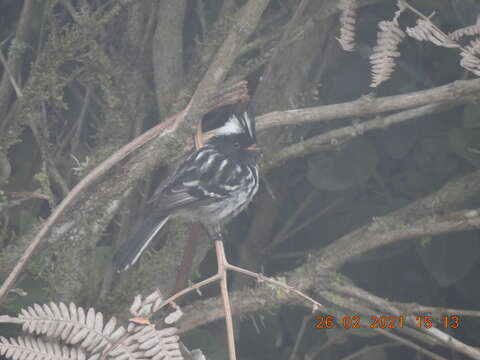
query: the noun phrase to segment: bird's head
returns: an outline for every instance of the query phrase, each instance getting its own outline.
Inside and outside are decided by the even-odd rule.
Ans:
[[[255,120],[253,115],[245,111],[243,114],[236,113],[231,115],[227,120],[223,126],[215,130],[213,136],[207,141],[207,145],[213,146],[220,152],[226,155],[234,157],[241,162],[256,162],[257,158],[256,136],[255,129]]]

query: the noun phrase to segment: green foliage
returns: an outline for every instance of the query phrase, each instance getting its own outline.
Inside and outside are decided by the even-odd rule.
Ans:
[[[71,156],[76,163],[78,165],[72,168],[72,169],[77,176],[80,177],[85,174],[85,170],[89,168],[91,165],[91,158],[88,156],[86,156],[84,161],[79,161],[72,153]]]
[[[44,171],[42,171],[34,175],[34,180],[38,182],[42,187],[48,187],[49,183],[49,178],[48,174]]]

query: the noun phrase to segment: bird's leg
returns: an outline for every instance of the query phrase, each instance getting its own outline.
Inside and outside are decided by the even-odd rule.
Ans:
[[[219,224],[211,225],[202,224],[209,238],[213,241],[218,241],[216,240],[223,241],[223,236],[221,227]]]
[[[221,226],[219,224],[215,224],[214,227],[214,232],[216,237],[215,240],[218,240],[223,241],[223,235]]]

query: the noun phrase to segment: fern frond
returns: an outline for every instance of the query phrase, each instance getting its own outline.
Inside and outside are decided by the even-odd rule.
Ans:
[[[429,41],[438,46],[444,47],[451,48],[459,47],[460,46],[456,43],[443,32],[434,25],[431,21],[423,19],[418,19],[416,25],[413,27],[407,27],[406,31],[409,36],[417,40],[422,41]]]
[[[390,78],[391,73],[394,71],[395,65],[394,57],[399,57],[398,46],[405,36],[405,34],[399,27],[397,21],[381,21],[379,24],[380,31],[377,35],[377,43],[370,58],[370,63],[372,66],[372,80],[371,87],[376,87]]]
[[[480,39],[476,39],[471,41],[469,45],[462,51],[460,55],[462,58],[459,64],[464,68],[478,76],[480,76]]]
[[[448,37],[453,41],[457,41],[463,37],[466,36],[472,36],[479,35],[480,33],[480,24],[478,23],[476,24],[458,29],[448,34]]]
[[[146,357],[155,359],[172,360],[184,360],[180,349],[179,338],[177,334],[178,329],[171,327],[158,330],[150,326],[143,326],[137,333],[132,336],[138,344],[140,349],[143,351]]]
[[[62,346],[58,343],[54,342],[45,341],[39,338],[26,337],[11,338],[9,340],[4,337],[0,337],[0,354],[4,356],[8,359],[17,360],[22,360],[26,359],[31,360],[85,360],[86,356],[83,350],[78,348],[71,348],[66,346]]]
[[[178,328],[170,327],[158,330],[152,326],[146,325],[139,325],[135,323],[130,323],[128,327],[128,331],[133,334],[125,341],[138,345],[138,348],[134,350],[141,353],[148,358],[167,360],[184,360],[180,349],[179,337],[176,335]],[[158,289],[144,299],[139,295],[136,296],[130,308],[130,313],[137,317],[144,317],[149,316],[159,309],[163,302],[163,297]],[[168,315],[165,319],[165,323],[170,324],[177,321],[181,317],[182,313],[178,306],[175,311]],[[121,352],[114,352],[113,355],[121,355]],[[110,352],[108,356],[113,356]]]
[[[163,297],[158,289],[152,293],[142,300],[142,295],[137,295],[134,300],[129,310],[132,315],[138,317],[145,317],[158,310],[163,302]]]
[[[158,290],[143,299],[140,295],[136,297],[130,309],[131,314],[138,317],[146,317],[144,322],[131,322],[126,330],[123,326],[117,327],[116,318],[112,318],[104,325],[103,315],[91,308],[87,312],[81,307],[76,306],[72,303],[68,306],[61,302],[41,305],[35,304],[26,309],[22,309],[18,317],[0,316],[0,322],[21,324],[24,331],[33,334],[58,339],[59,343],[39,338],[31,337],[12,339],[0,338],[0,354],[14,360],[34,360],[38,359],[69,360],[86,359],[87,354],[91,357],[87,360],[97,360],[106,355],[109,359],[118,360],[132,359],[137,360],[151,359],[158,360],[184,360],[176,328],[170,327],[158,330],[146,319],[160,308],[164,301]],[[173,304],[177,309],[165,318],[165,323],[169,324],[177,321],[182,315],[181,309]],[[60,343],[67,344],[72,346],[60,345]],[[202,359],[196,355],[196,359]]]
[[[148,360],[148,357],[145,356],[144,351],[139,348],[139,345],[131,335],[123,341],[118,346],[114,346],[111,350],[108,351],[108,355],[109,359],[118,360],[132,359],[139,360]]]
[[[407,8],[405,3],[403,0],[399,0],[398,2],[397,0],[397,10],[394,14],[394,18],[391,20],[394,22],[397,24],[398,24],[398,20],[400,16]]]
[[[337,38],[343,50],[348,51],[353,51],[355,44],[355,34],[356,12],[357,5],[356,0],[340,0],[337,7],[341,10],[340,21],[340,38]]]
[[[113,316],[104,326],[103,316],[101,312],[97,312],[91,307],[87,312],[81,307],[77,307],[71,302],[68,308],[64,303],[60,302],[58,305],[52,302],[48,305],[44,304],[41,306],[37,304],[22,310],[17,318],[23,321],[22,327],[25,332],[40,335],[45,335],[49,337],[58,338],[68,344],[77,344],[88,352],[95,353],[100,351],[110,344],[111,344],[125,334],[126,330],[122,327],[115,329],[116,325],[116,320]]]
[[[180,350],[185,360],[206,360],[206,359],[202,351],[198,349],[193,350],[191,351],[186,348],[184,344],[180,342]]]

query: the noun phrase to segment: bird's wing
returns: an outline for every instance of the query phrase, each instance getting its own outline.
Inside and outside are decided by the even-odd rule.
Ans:
[[[150,204],[165,211],[170,211],[189,206],[205,206],[220,199],[228,197],[230,193],[227,188],[220,183],[216,182],[215,176],[226,171],[230,171],[230,160],[224,156],[209,148],[203,148],[198,150],[188,157],[185,161],[175,172],[165,185],[156,190]]]

